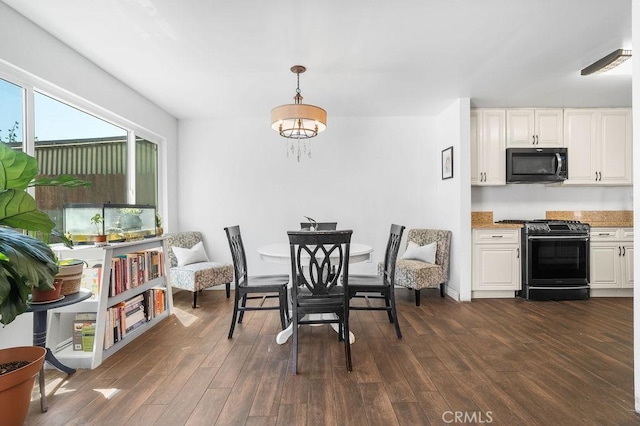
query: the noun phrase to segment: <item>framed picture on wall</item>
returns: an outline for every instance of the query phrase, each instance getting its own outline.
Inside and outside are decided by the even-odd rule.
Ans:
[[[452,146],[442,150],[441,160],[442,180],[449,179],[453,177],[453,146]]]

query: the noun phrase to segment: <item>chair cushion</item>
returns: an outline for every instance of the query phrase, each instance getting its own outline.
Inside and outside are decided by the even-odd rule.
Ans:
[[[406,260],[402,259],[396,263],[395,278],[395,285],[416,289],[425,288],[437,288],[442,283],[446,281],[445,276],[446,270],[440,265],[436,265],[415,260]]]
[[[401,257],[401,259],[408,260],[416,260],[424,262],[431,264],[435,264],[437,245],[437,243],[435,242],[421,246],[412,241],[409,241],[407,248],[405,252]]]
[[[176,267],[170,268],[171,286],[192,291],[198,291],[202,289],[223,284],[229,283],[233,281],[233,266],[230,264],[214,262],[199,262],[180,267]]]
[[[180,267],[195,263],[202,262],[209,262],[209,259],[205,251],[202,240],[190,248],[183,248],[175,246],[171,248],[177,260],[177,266]]]

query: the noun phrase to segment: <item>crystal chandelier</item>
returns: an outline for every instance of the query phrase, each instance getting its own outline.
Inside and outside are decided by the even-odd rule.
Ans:
[[[314,137],[319,133],[326,129],[326,111],[319,107],[302,103],[303,98],[301,94],[299,80],[300,74],[305,72],[306,68],[301,65],[294,65],[290,70],[297,75],[297,85],[296,94],[294,98],[295,103],[278,106],[271,111],[271,127],[282,136],[289,139],[287,147],[287,156],[295,154],[299,162],[302,155],[307,154],[310,159],[311,155],[311,148],[309,139]]]

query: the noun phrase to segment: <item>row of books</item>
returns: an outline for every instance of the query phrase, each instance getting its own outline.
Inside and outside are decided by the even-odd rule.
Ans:
[[[164,312],[166,308],[165,293],[165,288],[152,288],[132,298],[113,306],[107,310],[106,323],[104,341],[104,350],[109,348],[126,337],[126,335]]]
[[[114,296],[156,278],[164,275],[164,256],[162,251],[156,249],[152,249],[113,257],[111,263],[111,271],[109,291],[109,296]]]

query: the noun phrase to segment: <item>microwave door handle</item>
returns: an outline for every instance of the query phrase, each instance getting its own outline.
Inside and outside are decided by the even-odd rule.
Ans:
[[[562,155],[561,157],[560,153],[557,153],[556,152],[557,166],[556,176],[560,177],[560,175],[562,168]]]

